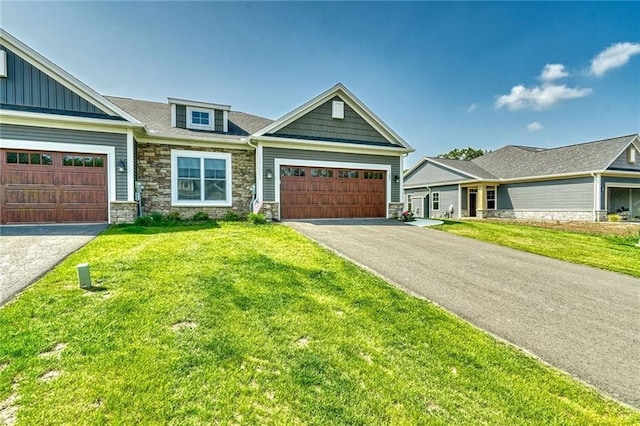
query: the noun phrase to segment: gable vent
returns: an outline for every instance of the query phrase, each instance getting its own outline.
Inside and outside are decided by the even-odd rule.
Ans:
[[[6,78],[7,76],[7,58],[6,51],[4,50],[0,50],[0,77],[2,77]]]
[[[634,146],[632,145],[628,147],[627,154],[627,162],[630,164],[635,164],[636,162],[636,150]]]
[[[332,104],[332,118],[335,119],[344,119],[344,102],[340,101],[333,101]]]

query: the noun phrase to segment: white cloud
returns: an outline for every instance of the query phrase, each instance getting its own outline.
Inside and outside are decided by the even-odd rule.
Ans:
[[[543,126],[538,122],[532,122],[527,125],[527,130],[530,131],[538,131],[543,129]]]
[[[632,43],[627,42],[623,43],[617,43],[612,45],[600,53],[592,59],[590,70],[593,75],[601,76],[611,69],[625,65],[633,55],[640,54],[640,43]]]
[[[477,109],[477,103],[474,103],[472,104],[468,107],[467,112],[469,113]]]
[[[541,86],[535,86],[528,88],[521,85],[514,86],[509,94],[500,96],[496,102],[496,108],[508,107],[511,111],[527,108],[539,110],[548,108],[562,101],[572,99],[588,96],[592,93],[592,89],[588,88],[581,89],[579,88],[570,88],[565,85],[544,84]]]
[[[565,66],[562,64],[546,64],[541,73],[539,79],[543,81],[548,82],[561,78],[569,76],[569,73],[565,70]]]

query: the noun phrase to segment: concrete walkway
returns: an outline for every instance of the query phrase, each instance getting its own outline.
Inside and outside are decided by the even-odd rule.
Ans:
[[[0,271],[0,306],[5,304],[26,287],[35,281],[69,255],[90,241],[107,227],[107,224],[75,224],[71,225],[30,225],[0,226]]]
[[[388,220],[321,220],[288,222],[289,226],[321,244],[371,270],[410,293],[426,298],[475,325],[530,352],[546,362],[597,388],[624,403],[640,408],[640,279],[556,260],[466,238],[431,229],[414,227]]]

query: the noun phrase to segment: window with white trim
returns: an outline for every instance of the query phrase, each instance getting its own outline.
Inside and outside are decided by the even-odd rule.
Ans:
[[[172,204],[190,206],[231,206],[231,153],[219,153],[177,150],[173,150],[171,157],[172,179]]]
[[[440,194],[439,192],[433,192],[431,195],[431,209],[432,211],[436,211],[439,210]]]
[[[487,200],[487,209],[491,210],[495,210],[496,208],[496,191],[495,187],[488,187],[487,190],[486,194]]]
[[[187,128],[195,129],[208,130],[214,130],[214,111],[212,110],[193,108],[195,107],[187,107]]]
[[[632,145],[628,147],[627,154],[627,163],[631,164],[635,164],[636,162],[636,150],[634,146]]]

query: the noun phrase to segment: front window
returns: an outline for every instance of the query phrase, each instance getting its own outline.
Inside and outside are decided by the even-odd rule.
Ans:
[[[493,210],[496,209],[496,191],[494,187],[489,188],[491,189],[487,189],[487,209]]]
[[[231,206],[231,155],[226,153],[210,153],[191,151],[183,151],[173,150],[172,155],[172,203],[178,205],[210,205]]]
[[[187,107],[187,111],[188,123],[187,127],[194,129],[210,130],[214,130],[213,121],[213,111],[210,110],[198,109],[190,107]]]
[[[433,193],[432,194],[432,210],[435,211],[439,210],[440,195],[439,192],[435,192]]]

